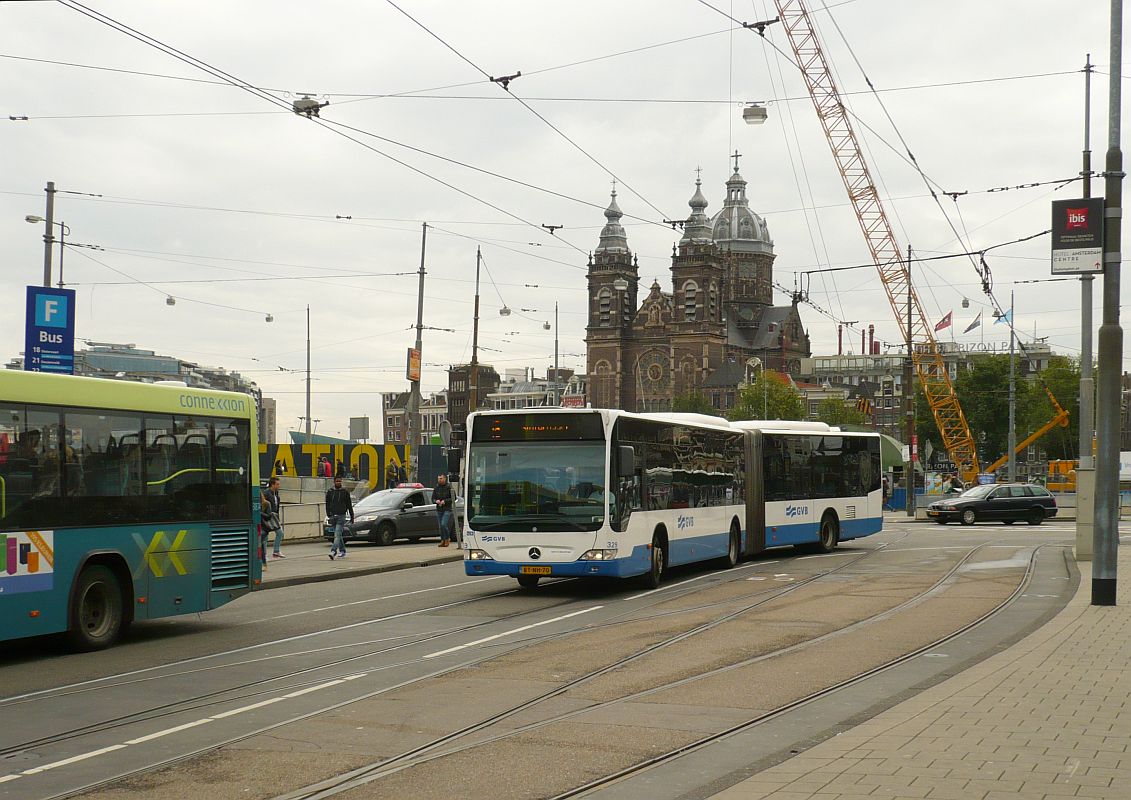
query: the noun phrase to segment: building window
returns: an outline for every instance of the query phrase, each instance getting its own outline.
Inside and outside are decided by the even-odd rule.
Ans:
[[[713,281],[709,285],[708,308],[709,319],[713,321],[717,319],[718,315],[718,298],[717,283]]]
[[[611,291],[606,287],[601,289],[598,295],[598,302],[599,324],[603,326],[608,326],[611,321]]]
[[[697,317],[697,307],[698,285],[693,281],[687,281],[683,286],[683,292],[684,318],[688,321],[694,321]]]

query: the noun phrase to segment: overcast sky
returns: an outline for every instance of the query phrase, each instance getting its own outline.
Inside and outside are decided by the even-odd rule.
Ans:
[[[790,51],[781,26],[769,27],[766,43],[697,0],[469,2],[367,2],[91,2],[88,7],[289,103],[306,92],[328,102],[320,125],[216,78],[61,4],[0,1],[0,241],[4,242],[0,284],[10,312],[0,316],[0,355],[5,361],[23,350],[23,287],[42,281],[42,226],[27,225],[24,215],[44,213],[44,185],[103,196],[58,193],[54,211],[77,242],[100,245],[104,252],[67,248],[64,281],[78,292],[77,338],[124,343],[242,372],[278,400],[280,437],[304,414],[305,308],[311,307],[314,416],[320,434],[345,435],[349,416],[370,415],[379,430],[380,391],[404,390],[405,349],[412,344],[422,221],[429,223],[424,318],[424,331],[424,393],[446,387],[446,366],[470,360],[476,245],[482,246],[480,359],[499,369],[552,366],[556,302],[561,366],[584,370],[586,253],[595,246],[615,173],[630,246],[639,255],[642,278],[670,290],[670,252],[679,235],[659,221],[685,218],[699,166],[711,215],[720,208],[736,148],[752,208],[767,219],[776,251],[775,280],[792,288],[804,270],[869,263],[869,255],[798,71],[768,43]],[[1079,197],[1081,185],[1052,183],[1078,175],[1083,144],[1085,54],[1097,65],[1092,97],[1093,166],[1102,168],[1107,139],[1108,4],[1020,0],[830,0],[811,9],[902,245],[926,257],[988,247],[1048,230],[1051,199]],[[1012,284],[1050,277],[1048,238],[1044,236],[987,255],[1000,302],[1015,288],[1018,332],[1043,337],[1064,354],[1080,353],[1080,293],[1077,283]],[[811,276],[808,304],[799,306],[816,354],[836,353],[838,320],[874,323],[880,340],[899,342],[899,329],[874,268]],[[952,259],[915,265],[913,278],[927,314],[937,320],[952,308],[957,341],[1006,342],[970,260]],[[746,22],[774,17],[771,3],[712,0],[712,5]],[[962,197],[937,204],[905,157],[901,136],[930,180]],[[759,128],[742,124],[745,101],[768,101],[769,120]],[[486,79],[520,72],[507,92]],[[981,309],[986,313],[981,331],[960,333]],[[1102,282],[1095,283],[1097,325]],[[553,237],[541,225],[563,225]]]

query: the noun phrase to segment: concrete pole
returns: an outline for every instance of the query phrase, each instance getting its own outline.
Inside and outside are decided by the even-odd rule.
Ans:
[[[408,407],[409,421],[409,441],[410,479],[420,481],[419,468],[419,450],[421,431],[420,409],[421,397],[419,380],[412,380],[410,384],[410,394]],[[415,349],[420,354],[421,370],[423,366],[422,349],[422,325],[425,271],[425,256],[427,223],[422,223],[422,237],[420,265],[418,275],[418,300],[415,345]]]
[[[478,408],[478,372],[477,347],[480,301],[480,280],[481,248],[477,247],[473,326],[472,356],[471,360],[469,385],[470,387],[468,409],[469,414]]]
[[[914,490],[915,480],[912,444],[915,435],[914,382],[913,344],[912,337],[912,305],[913,299],[911,279],[911,249],[908,245],[907,258],[908,290],[907,303],[906,335],[907,355],[904,367],[904,390],[906,425],[906,441],[908,449],[908,458],[904,480],[906,495],[905,505],[907,516],[914,516]]]
[[[305,432],[306,444],[310,445],[312,441],[311,400],[311,344],[310,321],[310,306],[306,306],[306,401]],[[312,472],[312,476],[316,475],[316,464]]]
[[[1090,561],[1093,555],[1095,466],[1093,454],[1094,426],[1094,392],[1092,338],[1093,275],[1081,275],[1081,373],[1079,400],[1079,458],[1076,473],[1076,545],[1075,552],[1077,561]],[[1085,68],[1084,145],[1082,162],[1083,194],[1085,198],[1091,198],[1090,101],[1090,87],[1093,68],[1088,53]]]
[[[1014,483],[1017,479],[1016,468],[1016,371],[1014,313],[1014,293],[1011,289],[1011,300],[1009,316],[1010,350],[1009,383],[1007,451],[1008,456],[1007,467],[1007,480]]]
[[[55,186],[54,181],[48,181],[46,185],[46,208],[44,241],[45,245],[44,256],[44,264],[43,287],[51,287],[52,265],[52,250],[54,241],[53,232],[53,217]]]
[[[1105,169],[1105,200],[1103,320],[1098,333],[1097,452],[1095,501],[1094,558],[1092,573],[1092,605],[1112,606],[1116,604],[1118,527],[1120,426],[1122,357],[1122,329],[1119,323],[1122,191],[1123,166],[1120,146],[1122,46],[1122,0],[1111,0],[1109,78],[1109,137]]]

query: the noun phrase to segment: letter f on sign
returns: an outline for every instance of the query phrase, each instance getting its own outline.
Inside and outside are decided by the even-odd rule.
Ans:
[[[58,312],[58,301],[55,299],[44,299],[44,322],[47,324],[53,324],[53,318]]]

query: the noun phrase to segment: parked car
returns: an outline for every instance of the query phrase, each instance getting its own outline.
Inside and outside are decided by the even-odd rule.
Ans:
[[[989,484],[972,487],[960,495],[931,503],[927,509],[927,516],[940,525],[956,520],[967,526],[982,521],[997,521],[1009,525],[1021,520],[1031,525],[1039,525],[1047,518],[1055,517],[1058,510],[1055,498],[1042,486],[1026,484]]]
[[[383,545],[391,544],[396,539],[416,540],[425,537],[439,537],[435,505],[432,501],[432,488],[415,488],[407,487],[388,489],[369,494],[354,505],[355,521],[351,526],[348,522],[343,535],[346,540],[366,540]],[[457,498],[453,504],[457,527],[461,524],[463,512],[463,498]],[[324,537],[331,542],[335,536],[327,517],[324,521]]]

